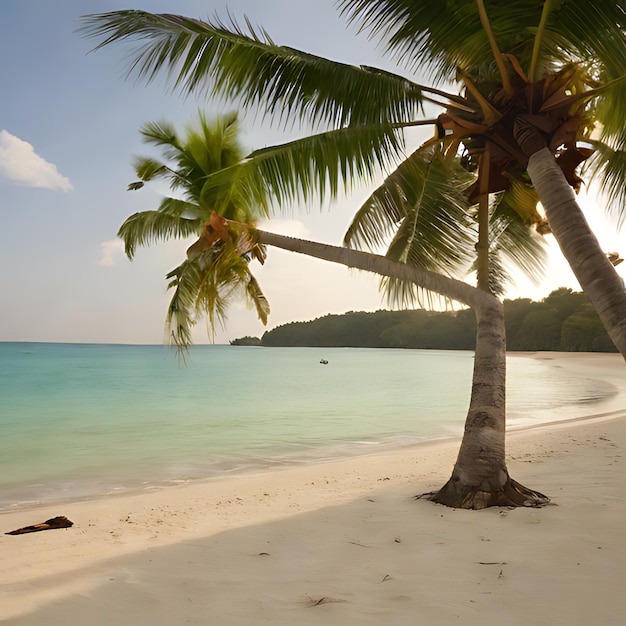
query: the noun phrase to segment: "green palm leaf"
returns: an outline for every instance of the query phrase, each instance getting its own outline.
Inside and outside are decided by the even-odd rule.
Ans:
[[[198,320],[206,316],[209,330],[214,329],[218,324],[223,325],[230,302],[241,295],[254,307],[260,320],[266,325],[270,309],[269,304],[258,283],[250,271],[248,260],[237,253],[231,242],[222,242],[221,245],[210,248],[192,260],[187,260],[168,274],[167,278],[172,280],[167,287],[174,290],[168,309],[166,324],[167,339],[182,348],[192,343],[192,331]]]
[[[166,72],[173,88],[188,93],[220,94],[227,99],[236,99],[243,107],[254,107],[262,102],[264,110],[280,119],[289,120],[295,112],[315,123],[322,122],[337,126],[407,121],[416,117],[423,103],[423,87],[404,77],[366,66],[359,67],[336,62],[285,46],[277,46],[264,31],[256,32],[249,22],[247,35],[233,20],[230,24],[206,22],[175,15],[156,15],[141,11],[118,11],[83,17],[82,35],[100,39],[97,49],[116,41],[131,41],[137,44],[131,54],[132,62],[129,72],[144,80],[152,81],[158,73]],[[426,86],[428,93],[441,94],[438,90]]]
[[[387,246],[386,256],[393,260],[452,276],[465,275],[475,253],[476,227],[468,213],[469,208],[464,192],[473,177],[455,163],[448,164],[437,146],[417,150],[398,167],[368,199],[357,212],[344,238],[345,245],[374,251]],[[384,277],[381,287],[391,305],[404,306],[427,303],[432,305],[438,297],[401,280]]]
[[[133,167],[141,181],[147,182],[156,178],[167,177],[171,175],[171,170],[164,164],[156,159],[145,157],[135,157],[132,162],[133,163]]]
[[[238,164],[214,173],[205,179],[203,193],[218,189],[230,189],[229,195],[223,195],[223,201],[256,206],[258,211],[269,214],[271,201],[276,201],[280,204],[288,204],[300,198],[307,202],[314,198],[335,197],[341,188],[348,189],[357,181],[361,183],[372,179],[373,175],[381,169],[391,167],[401,158],[403,145],[402,126],[368,126],[348,127],[311,136],[283,144],[255,151]]]
[[[500,212],[506,211],[511,216],[514,212],[520,218],[521,222],[527,226],[532,226],[543,220],[537,211],[537,206],[539,199],[536,192],[532,186],[525,181],[519,179],[511,178],[509,189],[499,195],[497,202]]]
[[[544,238],[536,234],[525,222],[514,203],[510,203],[512,198],[508,192],[496,197],[490,220],[489,281],[491,292],[501,297],[514,282],[511,274],[507,268],[515,267],[520,270],[532,281],[536,283],[543,274],[546,258],[546,251]]]
[[[416,151],[398,167],[368,199],[357,213],[344,238],[345,245],[376,249],[388,243],[387,256],[392,259],[450,275],[457,275],[465,269],[473,256],[475,229],[468,216],[468,204],[464,192],[473,177],[455,163],[447,164],[439,150],[433,147]]]
[[[565,55],[585,62],[601,71],[602,76],[597,76],[605,81],[623,76],[626,56],[626,41],[624,35],[626,20],[623,3],[612,0],[598,0],[591,2],[584,0],[568,0],[564,2],[557,2],[558,8],[550,15],[549,26],[558,37],[558,51],[552,45],[549,50],[557,59]]]
[[[340,0],[339,5],[343,14],[373,36],[384,41],[389,52],[398,57],[401,63],[414,70],[427,71],[430,78],[439,84],[445,81],[455,82],[458,69],[469,71],[493,57],[487,34],[482,28],[476,2],[472,0],[449,0],[445,2],[415,2],[411,0]],[[531,27],[538,25],[541,14],[541,3],[502,3],[495,0],[485,2],[491,26],[501,50],[508,52],[518,52],[510,49],[512,42],[520,39],[520,4],[524,6],[524,18]]]
[[[424,2],[416,3],[412,0],[340,0],[339,5],[343,14],[373,36],[385,41],[388,51],[398,56],[401,62],[412,69],[426,69],[434,82],[455,81],[458,68],[469,72],[493,58],[486,33],[481,26],[476,0],[448,0],[444,2]],[[553,5],[540,33],[541,62],[545,69],[568,62],[574,58],[602,64],[609,70],[611,79],[617,77],[623,65],[623,47],[624,13],[620,3],[613,0],[601,0],[591,3],[587,0],[543,1],[504,3],[499,0],[484,0],[490,26],[500,50],[514,55],[524,68],[529,69],[545,3]]]
[[[596,151],[587,168],[591,175],[591,180],[598,183],[601,190],[605,195],[607,200],[607,208],[609,212],[617,216],[621,225],[626,217],[626,141],[621,144],[625,147],[621,150],[615,149],[600,141],[592,143]]]
[[[197,291],[202,278],[199,264],[186,261],[167,275],[167,279],[172,279],[167,288],[175,290],[167,310],[165,334],[167,343],[172,343],[178,346],[189,346],[192,342],[192,330],[196,323],[197,319],[195,315],[195,303]]]
[[[134,259],[137,247],[143,247],[159,241],[165,241],[171,238],[185,238],[198,234],[204,221],[200,218],[190,219],[159,210],[157,211],[145,211],[136,213],[127,218],[118,231],[118,237],[124,240],[125,251],[129,259]],[[179,201],[169,200],[168,204],[177,204],[179,209],[187,208],[194,209],[189,204]]]
[[[470,210],[466,197],[467,189],[474,178],[455,162],[447,163],[439,150],[433,147],[417,151],[401,164],[369,198],[356,215],[344,239],[345,244],[372,250],[387,245],[387,258],[459,278],[474,270],[475,244],[477,240],[476,209]],[[512,189],[499,195],[490,223],[490,267],[489,282],[494,294],[502,294],[512,280],[506,267],[513,263],[532,278],[536,278],[545,259],[544,240],[533,234],[529,226],[535,223],[537,197],[533,190],[513,181]],[[432,305],[434,296],[401,281],[385,278],[381,283],[390,304],[404,306],[427,303]]]
[[[626,57],[624,63],[624,73],[620,80],[613,81],[610,85],[603,90],[600,96],[595,103],[594,115],[602,128],[602,138],[604,142],[615,149],[620,150],[626,149]]]
[[[269,303],[262,291],[255,277],[249,274],[248,279],[245,286],[247,295],[250,302],[254,305],[258,317],[264,325],[267,324],[268,317],[270,312],[270,308]]]
[[[542,259],[542,241],[531,234],[530,226],[540,223],[534,190],[528,184],[526,156],[516,142],[515,120],[528,113],[537,116],[572,186],[576,186],[577,142],[590,141],[597,121],[603,132],[589,169],[621,212],[626,211],[623,168],[626,149],[626,50],[623,7],[613,0],[530,0],[507,4],[497,0],[447,0],[443,2],[416,2],[412,0],[338,0],[343,14],[373,36],[384,40],[388,51],[412,72],[429,71],[435,86],[427,87],[398,74],[365,66],[355,67],[275,44],[266,32],[254,29],[247,19],[243,30],[236,22],[205,22],[174,15],[154,15],[141,11],[121,11],[83,17],[83,34],[100,39],[97,49],[120,40],[130,44],[130,73],[147,82],[164,73],[173,89],[231,99],[288,124],[298,119],[331,127],[318,135],[253,152],[244,160],[235,142],[236,116],[224,121],[217,132],[201,120],[201,129],[179,140],[170,124],[158,123],[142,128],[146,140],[164,151],[166,163],[146,159],[137,163],[141,181],[164,176],[195,210],[178,213],[178,218],[207,220],[213,210],[225,217],[250,224],[256,215],[268,215],[273,205],[334,195],[356,181],[368,181],[379,170],[392,172],[358,212],[345,238],[348,244],[387,249],[388,258],[452,275],[470,269],[477,229],[463,193],[469,181],[476,177],[471,202],[481,192],[480,251],[490,256],[489,286],[499,294],[509,278],[505,265],[513,259],[528,274],[535,275]],[[222,250],[210,265],[216,276],[203,275],[196,280],[196,301],[221,312],[234,290],[245,289],[262,318],[266,307],[245,261]],[[447,110],[438,118],[436,141],[451,160],[459,147],[465,172],[455,163],[447,164],[435,148],[404,155],[403,130],[421,122],[423,102],[441,103]],[[412,286],[386,280],[387,295],[407,303],[416,296]],[[165,223],[136,229],[130,241],[146,241],[175,227]],[[459,95],[448,94],[435,87],[445,81],[459,84]],[[493,198],[491,219],[487,225],[488,196]],[[488,275],[484,257],[480,277]]]
[[[180,152],[184,150],[175,128],[171,123],[162,120],[154,122],[147,122],[141,127],[140,132],[143,137],[144,143],[153,145],[162,149],[167,158],[176,159]]]
[[[247,202],[244,194],[233,194],[225,183],[207,185],[207,181],[222,171],[227,171],[243,159],[238,137],[237,115],[233,113],[209,122],[201,112],[197,123],[186,128],[184,136],[180,137],[172,125],[166,122],[147,123],[140,129],[144,141],[159,148],[165,157],[165,162],[149,157],[135,158],[136,172],[142,182],[131,184],[130,189],[140,189],[144,181],[162,178],[168,180],[172,189],[181,191],[185,198],[163,197],[157,210],[143,211],[130,216],[121,226],[118,234],[124,241],[126,253],[132,260],[138,247],[173,238],[200,237],[213,211],[228,219],[239,219],[250,225],[258,214],[258,207]],[[264,261],[264,250],[257,246],[239,249],[236,233],[232,237],[218,238],[208,245],[200,238],[194,245],[194,254],[167,275],[169,289],[174,290],[167,313],[166,332],[168,340],[183,348],[191,343],[193,327],[199,319],[207,318],[209,330],[224,321],[230,300],[242,294],[255,309],[262,322],[266,324],[270,306],[249,266],[253,259]],[[268,190],[257,189],[258,198],[265,192],[265,206]]]
[[[97,49],[119,40],[131,43],[131,71],[140,78],[151,81],[160,72],[168,76],[171,85],[186,92],[208,92],[237,100],[246,107],[261,105],[262,111],[286,122],[295,116],[340,127],[415,120],[426,94],[444,96],[451,106],[466,111],[466,121],[479,121],[477,94],[485,101],[497,97],[499,88],[493,66],[494,52],[485,29],[492,33],[498,49],[507,54],[518,85],[526,70],[538,78],[574,62],[587,78],[574,91],[595,86],[595,116],[605,129],[605,141],[617,149],[622,149],[607,139],[623,132],[626,109],[625,84],[613,83],[626,75],[626,44],[624,40],[624,9],[616,0],[566,0],[533,0],[508,4],[495,0],[451,0],[431,3],[408,0],[341,0],[338,4],[346,17],[388,44],[388,50],[414,69],[429,68],[435,82],[475,80],[477,87],[466,99],[413,83],[405,77],[371,67],[359,67],[333,62],[301,51],[276,45],[264,31],[257,31],[246,21],[246,32],[235,23],[208,22],[171,15],[155,15],[141,11],[121,11],[83,17],[82,34],[100,39]],[[511,128],[490,135],[500,148],[511,144]],[[153,133],[159,138],[173,135],[167,124]],[[484,28],[478,10],[484,5],[488,23]],[[601,91],[611,84],[611,92]],[[476,139],[470,133],[469,145]]]

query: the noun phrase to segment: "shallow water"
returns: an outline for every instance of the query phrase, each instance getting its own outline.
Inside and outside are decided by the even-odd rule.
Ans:
[[[0,510],[30,502],[92,496],[126,489],[201,479],[223,473],[349,456],[389,447],[460,435],[469,399],[473,353],[462,351],[434,351],[374,349],[260,348],[222,346],[193,346],[186,366],[181,365],[174,352],[162,346],[0,343]],[[519,356],[508,357],[508,421],[511,426],[568,418],[602,410],[602,405],[618,391],[608,382],[566,374],[547,363]]]

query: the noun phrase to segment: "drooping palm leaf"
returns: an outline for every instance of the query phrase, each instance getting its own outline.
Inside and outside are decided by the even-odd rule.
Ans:
[[[210,332],[218,325],[224,325],[228,308],[231,301],[241,295],[254,307],[260,320],[266,325],[270,309],[269,304],[257,281],[250,271],[248,259],[237,253],[231,242],[223,242],[205,251],[193,259],[188,259],[168,274],[167,278],[172,280],[167,287],[174,290],[167,313],[166,328],[168,340],[183,348],[192,343],[192,330],[199,319],[206,318],[208,322],[207,326]]]
[[[169,305],[166,316],[165,339],[167,343],[172,343],[178,346],[189,346],[192,342],[192,330],[197,321],[195,314],[195,303],[198,286],[202,279],[202,274],[197,263],[185,261],[166,276],[172,281],[168,284],[168,289],[175,289]]]
[[[254,306],[258,317],[264,325],[267,324],[270,308],[269,303],[262,291],[255,277],[249,274],[247,282],[245,286],[247,295],[250,301]]]
[[[219,94],[229,100],[236,99],[241,106],[252,107],[262,103],[263,110],[281,120],[291,121],[294,114],[301,115],[313,123],[329,123],[335,126],[397,122],[414,119],[423,104],[423,86],[389,72],[365,66],[360,67],[336,62],[285,46],[277,46],[266,32],[255,30],[247,20],[248,34],[233,21],[227,24],[218,21],[214,23],[168,14],[158,15],[131,10],[84,16],[81,34],[101,40],[96,49],[117,41],[130,41],[136,44],[130,56],[132,61],[129,73],[149,82],[159,74],[165,74],[173,88],[189,93]],[[428,93],[441,94],[438,90],[426,87]],[[457,100],[453,94],[444,94],[452,100]]]
[[[236,254],[232,247],[226,243],[215,247],[206,252],[194,262],[202,268],[201,275],[202,280],[198,283],[196,298],[194,303],[196,315],[206,316],[211,329],[215,328],[218,324],[223,326],[229,305],[238,294],[246,293],[246,286],[250,274],[247,260]]]
[[[134,170],[141,181],[148,182],[157,178],[168,177],[172,173],[166,165],[155,159],[147,157],[134,157],[132,162]]]
[[[157,211],[145,211],[136,213],[127,218],[118,231],[118,236],[123,239],[127,256],[132,260],[135,255],[137,247],[143,247],[159,241],[165,241],[171,238],[186,238],[198,234],[204,221],[200,218],[190,219],[159,210]],[[178,205],[193,208],[193,207],[179,200]]]
[[[391,259],[450,275],[458,276],[465,271],[472,258],[476,231],[468,215],[468,204],[464,192],[473,177],[455,163],[448,164],[438,148],[419,149],[401,164],[368,199],[356,214],[344,238],[344,244],[374,250],[384,245],[388,246],[386,255]]]
[[[491,292],[501,297],[514,282],[512,275],[509,269],[514,267],[522,271],[531,281],[536,282],[543,274],[546,258],[545,240],[531,229],[518,211],[516,203],[511,201],[511,195],[507,192],[496,196],[490,217],[489,250],[489,283]]]
[[[602,136],[603,140],[616,149],[626,149],[626,57],[624,60],[624,73],[621,79],[612,82],[609,87],[605,89],[595,103],[595,114],[602,127]]]
[[[477,236],[476,208],[470,210],[467,198],[467,190],[474,177],[455,162],[448,163],[439,149],[431,146],[417,151],[402,163],[367,200],[355,217],[344,239],[347,245],[376,249],[386,245],[388,258],[452,276],[461,276],[472,270]],[[489,283],[493,293],[501,294],[512,278],[505,268],[513,261],[526,273],[535,278],[545,258],[542,239],[533,235],[529,226],[534,224],[539,217],[536,211],[537,197],[533,190],[524,188],[515,182],[507,192],[498,195],[498,208],[493,212],[490,222],[490,260]],[[385,279],[380,282],[390,303],[403,306],[435,302],[433,295],[397,280]]]
[[[358,211],[344,237],[344,245],[376,251],[386,247],[386,256],[393,260],[453,276],[465,275],[474,255],[476,229],[468,214],[468,202],[463,192],[473,177],[455,163],[448,164],[437,145],[419,149],[402,162],[398,168],[375,190]],[[410,283],[385,277],[381,282],[381,289],[392,306],[434,305],[440,298]]]
[[[620,225],[626,220],[626,142],[623,149],[617,150],[602,142],[593,142],[596,152],[589,163],[588,170],[595,181],[599,183],[600,188],[607,200],[606,208],[610,214],[617,215]]]

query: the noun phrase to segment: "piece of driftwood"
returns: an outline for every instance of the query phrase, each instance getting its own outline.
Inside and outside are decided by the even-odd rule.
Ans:
[[[5,533],[8,535],[18,535],[28,533],[37,532],[50,529],[63,528],[70,528],[74,523],[64,516],[58,516],[47,520],[43,523],[27,526]]]

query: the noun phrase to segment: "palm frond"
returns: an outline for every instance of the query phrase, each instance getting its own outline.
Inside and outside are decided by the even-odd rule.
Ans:
[[[167,159],[175,159],[182,149],[181,141],[173,125],[165,120],[144,123],[139,131],[142,136],[143,142],[160,148]]]
[[[542,221],[542,218],[537,210],[537,206],[539,199],[535,189],[528,183],[517,178],[510,177],[510,187],[504,192],[500,194],[497,201],[502,213],[505,209],[510,214],[514,212],[521,220],[524,225],[531,226]]]
[[[436,85],[445,81],[455,82],[457,68],[468,71],[494,58],[487,34],[483,28],[476,2],[464,0],[449,0],[445,2],[415,2],[411,0],[341,0],[339,4],[342,14],[372,36],[385,42],[387,51],[395,55],[402,64],[414,70],[426,71]],[[497,0],[489,0],[484,2],[491,29],[500,50],[506,53],[520,54],[520,42],[527,38],[529,51],[525,51],[525,57],[530,58],[532,47],[532,32],[536,27],[541,17],[541,3],[502,3]]]
[[[490,247],[489,253],[488,274],[488,282],[489,292],[497,297],[501,297],[505,294],[507,284],[512,283],[512,278],[506,267],[501,256],[494,247]],[[473,269],[477,270],[477,266],[473,266]]]
[[[248,260],[240,255],[230,242],[222,242],[221,245],[211,247],[193,259],[188,259],[168,274],[167,278],[172,280],[167,287],[175,290],[168,308],[166,324],[168,340],[180,347],[185,347],[192,343],[192,329],[201,318],[207,318],[207,328],[212,331],[218,324],[224,326],[230,301],[241,293],[253,304],[262,323],[266,325],[269,312],[269,304],[256,280],[249,270]]]
[[[241,162],[244,153],[238,139],[238,116],[235,112],[220,116],[209,122],[201,111],[196,122],[186,127],[184,136],[180,138],[173,127],[167,122],[146,123],[142,128],[145,142],[156,144],[164,154],[167,161],[163,162],[151,157],[135,157],[133,162],[138,176],[145,182],[159,177],[168,180],[171,189],[183,196],[188,204],[185,208],[186,213],[190,213],[190,209],[194,204],[193,217],[204,217],[205,221],[213,210],[219,210],[226,218],[244,221],[250,221],[254,212],[253,207],[240,203],[236,205],[229,203],[228,193],[205,183],[212,174]],[[160,209],[168,212],[168,202],[172,207],[175,199],[165,199]],[[129,189],[139,189],[142,185],[132,184]]]
[[[147,157],[133,157],[132,164],[134,169],[141,181],[148,182],[156,178],[170,176],[171,172],[167,166],[161,162],[155,159]]]
[[[165,334],[167,343],[172,343],[180,348],[184,348],[192,344],[192,330],[197,322],[197,318],[195,314],[195,300],[201,276],[199,265],[185,260],[181,265],[170,272],[166,277],[172,281],[168,284],[168,289],[175,289],[167,310],[166,319]]]
[[[181,140],[173,127],[166,122],[146,124],[141,128],[145,140],[159,147],[166,157],[166,163],[147,157],[135,159],[136,170],[142,182],[131,184],[130,188],[140,188],[145,182],[161,176],[169,180],[171,188],[182,188],[187,199],[164,197],[157,210],[135,213],[122,224],[118,234],[124,241],[126,253],[132,259],[138,247],[158,241],[195,235],[199,238],[187,251],[187,260],[168,274],[168,289],[174,290],[168,309],[166,323],[167,340],[183,348],[192,343],[192,329],[199,319],[206,319],[209,333],[219,324],[223,324],[230,300],[241,295],[256,309],[258,317],[266,324],[270,306],[248,265],[253,260],[265,261],[265,249],[246,240],[246,232],[228,229],[227,219],[238,219],[248,225],[253,223],[259,208],[246,202],[249,198],[244,194],[231,194],[230,188],[206,184],[207,180],[241,161],[242,153],[238,140],[237,113],[230,113],[209,123],[201,112],[198,123],[187,127],[185,136]],[[223,224],[223,232],[216,234],[209,221],[214,218]],[[257,189],[258,196],[267,205],[268,189]]]
[[[426,149],[419,149],[401,164],[368,199],[357,212],[344,238],[345,245],[374,250],[388,244],[387,256],[392,259],[452,275],[464,269],[471,260],[476,232],[468,217],[468,205],[464,192],[473,177],[455,163],[447,164],[438,147],[433,146]]]
[[[586,0],[569,0],[565,2],[558,2],[558,8],[553,11],[548,22],[548,29],[555,33],[554,42],[558,44],[559,50],[555,54],[565,54],[582,62],[587,62],[591,67],[601,68],[603,82],[623,76],[626,66],[626,41],[624,34],[626,27],[626,18],[623,3],[612,0],[598,0],[591,3]]]
[[[83,17],[82,34],[99,39],[96,50],[117,41],[129,44],[130,74],[147,83],[162,75],[174,90],[237,101],[243,107],[257,109],[284,124],[303,120],[335,130],[254,152],[244,159],[236,141],[237,119],[233,113],[214,128],[200,115],[200,125],[180,139],[171,125],[160,121],[143,127],[144,141],[160,148],[166,160],[142,159],[135,162],[142,182],[161,176],[168,178],[172,189],[181,190],[186,205],[162,204],[158,211],[131,216],[120,230],[130,257],[137,246],[162,238],[196,232],[215,210],[224,218],[251,223],[258,214],[268,215],[273,205],[335,195],[354,180],[370,180],[375,172],[395,169],[359,210],[345,238],[350,245],[387,249],[387,258],[454,276],[471,268],[477,229],[463,192],[472,176],[441,156],[438,145],[429,144],[405,158],[402,129],[415,124],[424,102],[450,101],[449,124],[432,141],[448,146],[451,159],[462,141],[468,170],[486,142],[494,145],[493,186],[484,185],[481,191],[497,193],[490,223],[490,287],[501,295],[510,276],[507,267],[512,263],[536,277],[543,259],[542,241],[528,228],[539,221],[534,190],[524,180],[525,158],[512,142],[512,123],[522,109],[551,118],[557,129],[552,138],[556,150],[590,138],[596,121],[604,126],[590,169],[612,202],[625,214],[626,118],[626,49],[623,6],[614,0],[531,0],[505,4],[498,0],[450,0],[435,2],[408,0],[338,0],[343,15],[386,43],[387,50],[413,71],[429,71],[435,85],[448,81],[463,85],[462,98],[411,81],[403,76],[371,67],[342,64],[274,43],[266,32],[254,28],[247,19],[243,28],[235,22],[203,21],[168,14],[156,15],[141,11],[119,11]],[[267,318],[268,304],[249,268],[249,259],[264,256],[261,249],[237,250],[233,231],[213,241],[169,275],[175,292],[169,316],[175,338],[188,343],[195,320],[206,315],[211,325],[224,317],[229,300],[243,292],[264,322]],[[389,299],[405,304],[430,296],[407,283],[386,279],[382,283]]]
[[[209,122],[203,112],[199,110],[198,117],[198,123],[187,125],[184,145],[185,149],[179,156],[181,166],[193,167],[198,168],[206,175],[239,162],[243,157],[245,153],[239,140],[240,126],[237,111],[217,116]]]
[[[288,47],[277,46],[264,31],[257,32],[247,20],[247,33],[233,20],[228,24],[218,21],[212,23],[170,14],[155,15],[142,11],[127,10],[84,16],[79,31],[84,36],[100,39],[96,50],[119,40],[135,44],[130,54],[131,62],[129,73],[149,82],[162,73],[173,88],[186,93],[219,94],[229,100],[236,100],[244,107],[262,106],[265,111],[281,120],[291,120],[291,115],[297,112],[313,123],[329,123],[336,126],[406,121],[415,117],[423,102],[422,87],[403,77],[369,67],[359,67],[332,61]]]
[[[499,0],[485,0],[484,4],[491,31],[500,51],[515,56],[522,67],[533,68],[535,75],[575,59],[606,68],[611,79],[623,74],[624,42],[624,10],[616,0],[601,0],[590,4],[588,0],[569,0],[565,2],[527,2],[503,3]],[[457,67],[467,72],[494,58],[486,32],[481,26],[479,11],[475,2],[466,0],[448,0],[444,2],[415,2],[411,0],[340,0],[339,7],[344,15],[373,37],[384,41],[388,51],[396,55],[403,64],[411,68],[426,70],[435,83],[455,80]],[[552,3],[552,10],[544,12],[544,6]]]
[[[247,283],[246,284],[246,293],[249,299],[254,306],[258,317],[261,322],[266,326],[270,310],[270,306],[268,301],[261,289],[255,277],[249,274]]]
[[[380,169],[389,167],[397,161],[402,153],[403,143],[402,128],[398,126],[374,125],[342,128],[255,151],[240,163],[229,168],[225,168],[207,177],[204,182],[203,195],[215,189],[230,189],[230,195],[221,196],[227,202],[254,206],[265,214],[269,214],[271,203],[286,204],[299,199],[309,202],[314,198],[335,197],[340,189],[348,189],[356,182],[367,182]]]
[[[589,172],[591,181],[598,184],[600,189],[607,198],[607,209],[609,213],[618,217],[620,227],[626,219],[626,141],[622,141],[622,149],[615,149],[603,142],[594,141],[593,145],[596,151],[586,166],[586,171]]]
[[[211,248],[198,258],[197,263],[202,268],[195,303],[195,310],[197,315],[206,316],[210,328],[214,329],[218,324],[224,326],[229,305],[238,292],[245,286],[245,279],[248,275],[247,262],[225,245]]]
[[[506,290],[513,282],[509,268],[517,268],[532,281],[537,283],[544,271],[547,255],[545,239],[539,235],[527,224],[511,201],[511,197],[505,192],[496,197],[495,204],[490,220],[490,285],[495,295],[503,295]]]
[[[457,277],[465,274],[473,258],[476,239],[476,228],[468,213],[468,203],[464,192],[474,177],[455,163],[447,163],[438,146],[430,146],[416,151],[400,165],[368,199],[357,213],[344,238],[344,245],[372,250],[387,247],[386,256],[392,260]],[[400,306],[439,302],[439,297],[400,280],[385,278],[380,283],[391,305]]]
[[[602,141],[617,150],[626,149],[626,60],[625,60],[622,79],[614,81],[607,87],[602,92],[600,96],[594,104],[594,114],[595,118],[601,126],[602,130]]]
[[[183,213],[188,210],[193,211],[195,207],[179,200],[167,198],[165,203],[170,209],[170,213],[163,210],[138,212],[127,218],[118,231],[118,237],[124,240],[125,252],[129,259],[133,259],[137,248],[149,245],[154,242],[166,240],[170,238],[185,238],[198,233],[202,227],[203,221],[200,217],[192,218],[181,217]]]

